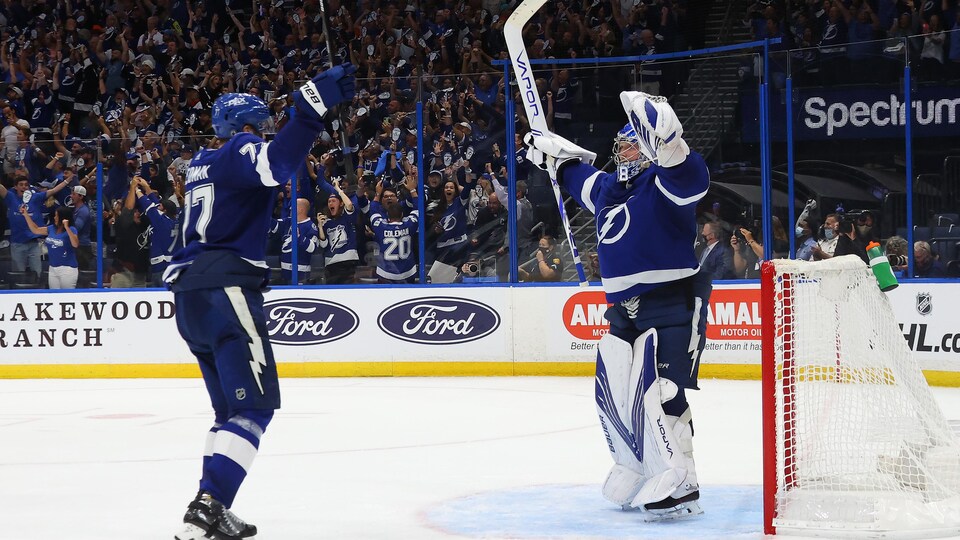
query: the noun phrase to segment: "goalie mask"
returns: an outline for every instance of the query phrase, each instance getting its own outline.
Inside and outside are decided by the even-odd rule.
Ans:
[[[614,161],[617,168],[617,181],[623,183],[628,183],[648,167],[651,161],[644,156],[640,146],[640,141],[633,127],[628,123],[618,133],[614,140],[613,151]]]

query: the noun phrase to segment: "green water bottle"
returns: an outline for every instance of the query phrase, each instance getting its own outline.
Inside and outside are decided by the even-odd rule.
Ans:
[[[890,291],[898,287],[898,283],[890,265],[889,261],[882,251],[880,244],[877,242],[870,242],[867,246],[867,253],[869,260],[869,264],[876,278],[881,291],[886,292]]]

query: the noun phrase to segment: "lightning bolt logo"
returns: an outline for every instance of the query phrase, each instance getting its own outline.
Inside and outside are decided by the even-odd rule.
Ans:
[[[262,384],[260,377],[263,373],[262,368],[266,366],[266,359],[261,357],[250,360],[249,364],[255,380],[262,396],[264,392]]]
[[[630,213],[626,203],[615,207],[604,216],[604,221],[598,232],[598,238],[601,243],[608,244],[613,244],[623,237],[629,227],[631,219]],[[625,215],[622,227],[612,238],[606,238],[614,227],[614,223],[621,212]]]

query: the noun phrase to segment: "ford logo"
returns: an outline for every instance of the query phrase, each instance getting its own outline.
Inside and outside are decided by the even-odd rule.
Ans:
[[[295,346],[320,344],[344,338],[356,330],[359,325],[359,318],[355,312],[344,306],[323,300],[301,298],[273,300],[264,303],[267,332],[272,343]]]
[[[378,326],[386,333],[401,340],[425,344],[453,344],[474,341],[490,334],[498,328],[500,321],[498,313],[483,303],[461,298],[441,297],[429,297],[408,300],[391,306],[382,312],[378,318]]]

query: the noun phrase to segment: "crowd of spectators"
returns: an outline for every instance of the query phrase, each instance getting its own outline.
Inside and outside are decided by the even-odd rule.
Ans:
[[[454,221],[465,225],[466,240],[444,255],[455,273],[438,280],[462,279],[462,262],[480,257],[500,280],[506,275],[506,163],[515,157],[526,177],[519,137],[516,156],[506,156],[503,68],[492,63],[507,56],[502,27],[518,1],[363,0],[349,4],[334,0],[325,3],[333,51],[328,50],[318,1],[162,0],[89,1],[3,0],[0,4],[0,103],[3,113],[1,183],[11,188],[25,178],[29,194],[64,189],[40,203],[12,188],[0,216],[1,245],[20,244],[10,249],[12,270],[41,273],[24,251],[47,253],[18,210],[27,205],[37,225],[54,224],[56,206],[86,208],[75,220],[80,242],[76,255],[82,283],[96,282],[94,248],[105,256],[103,280],[132,287],[154,282],[173,246],[163,225],[163,239],[156,238],[155,214],[174,218],[182,201],[184,179],[190,158],[213,137],[210,105],[223,92],[248,92],[262,97],[273,113],[264,130],[269,138],[293,113],[291,91],[331,63],[351,62],[359,67],[357,99],[327,129],[299,173],[295,195],[310,204],[302,215],[290,189],[278,193],[276,216],[282,223],[270,253],[283,259],[293,211],[310,219],[327,211],[334,178],[354,202],[376,201],[382,190],[395,192],[406,215],[414,209],[410,190],[421,166],[428,179],[424,192],[427,253],[421,254],[431,266]],[[531,58],[567,58],[651,53],[696,45],[701,33],[684,31],[694,14],[683,0],[586,0],[550,3],[524,30]],[[553,126],[560,132],[573,130],[574,108],[584,101],[583,72],[555,68],[536,73]],[[557,224],[534,226],[536,211],[523,188],[518,190],[521,262],[533,261],[539,237]],[[374,266],[380,251],[366,213],[356,212],[358,262]],[[416,102],[423,102],[424,157],[417,152]],[[452,184],[463,204],[455,204],[442,192]],[[648,74],[646,84],[658,83],[658,74]],[[103,181],[98,190],[97,167],[102,165]],[[105,246],[95,244],[99,227]],[[312,267],[323,265],[319,255]]]
[[[771,60],[773,82],[781,86],[789,62],[797,84],[826,85],[897,81],[902,74],[904,63],[907,58],[917,70],[919,80],[928,82],[960,79],[960,32],[956,32],[960,23],[960,11],[957,0],[756,0],[749,5],[744,22],[750,29],[754,39],[781,38],[781,43],[771,48],[784,53]]]

